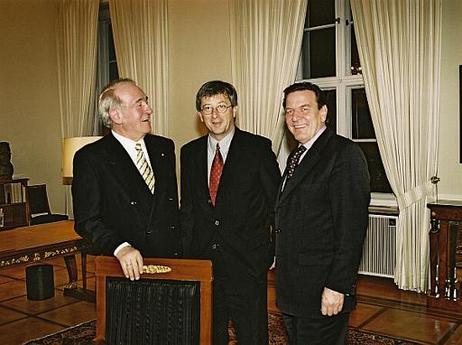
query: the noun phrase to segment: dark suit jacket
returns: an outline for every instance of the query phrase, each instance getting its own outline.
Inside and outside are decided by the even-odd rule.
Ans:
[[[266,275],[271,256],[270,227],[273,223],[274,203],[280,178],[280,173],[270,140],[241,130],[236,128],[225,163],[217,195],[215,208],[211,204],[208,187],[207,154],[207,135],[186,144],[181,151],[181,225],[184,238],[184,253],[186,257],[203,258],[210,258],[210,249],[213,244],[219,244],[221,252],[227,263],[228,275],[232,280],[245,282],[245,277]]]
[[[369,177],[366,161],[360,148],[350,140],[337,135],[327,128],[316,141],[296,169],[292,178],[287,181],[283,192],[279,193],[276,204],[276,272],[277,304],[282,311],[289,314],[306,317],[321,317],[321,295],[324,287],[346,294],[343,311],[350,311],[353,305],[357,272],[362,252],[362,246],[368,222],[368,207],[370,200]]]
[[[79,150],[74,157],[72,190],[76,233],[91,241],[97,254],[112,255],[117,246],[126,241],[141,252],[142,256],[172,257],[178,246],[178,203],[175,164],[174,144],[170,139],[147,134],[144,139],[155,176],[155,193],[151,193],[135,165],[126,151],[111,133],[101,139]]]

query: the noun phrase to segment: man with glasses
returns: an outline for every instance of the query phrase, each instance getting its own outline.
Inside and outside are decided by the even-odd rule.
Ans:
[[[325,125],[328,113],[327,103],[324,94],[318,86],[307,82],[293,84],[284,90],[284,107],[287,127],[299,144],[289,157],[276,202],[276,280],[277,304],[282,313],[289,337],[289,345],[346,345],[349,314],[355,304],[355,289],[357,273],[362,251],[363,242],[368,222],[368,207],[370,199],[368,167],[360,147],[348,139],[337,135]]]
[[[96,142],[86,146],[76,153],[73,166],[73,181],[72,190],[76,232],[91,242],[95,253],[116,256],[126,277],[132,280],[139,279],[143,268],[143,257],[173,257],[178,247],[178,202],[174,147],[173,140],[150,134],[152,111],[145,94],[131,79],[120,79],[111,83],[104,88],[99,97],[99,111],[105,126],[111,128],[111,132]]]
[[[198,116],[208,129],[208,134],[185,145],[181,151],[181,227],[183,234],[185,256],[191,258],[211,259],[213,263],[214,280],[213,291],[213,345],[228,345],[228,320],[232,321],[239,345],[268,345],[267,305],[267,272],[273,257],[271,238],[271,227],[273,223],[274,203],[280,178],[280,173],[270,140],[238,129],[234,124],[237,110],[237,92],[231,84],[221,81],[210,81],[201,86],[196,97],[196,107]]]

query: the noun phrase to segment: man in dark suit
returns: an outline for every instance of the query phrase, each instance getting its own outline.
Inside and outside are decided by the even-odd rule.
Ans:
[[[174,256],[179,241],[177,181],[176,179],[174,145],[172,140],[150,134],[152,109],[149,105],[147,96],[132,80],[122,79],[111,83],[105,87],[99,97],[99,111],[106,126],[111,128],[111,132],[96,142],[86,146],[77,152],[74,159],[72,192],[76,232],[91,242],[96,252],[105,255],[115,255],[119,261],[126,277],[132,279],[139,279],[143,265],[143,257],[169,257]]]
[[[357,275],[368,218],[368,207],[370,199],[369,180],[367,164],[360,148],[350,140],[337,135],[325,126],[328,111],[324,94],[316,85],[306,82],[293,84],[284,90],[284,105],[287,127],[298,142],[298,147],[289,157],[276,202],[276,278],[277,304],[282,312],[291,345],[336,345],[345,344],[349,313],[354,305],[355,287]]]
[[[251,345],[268,344],[267,313],[267,271],[272,261],[271,230],[274,212],[274,203],[280,178],[280,173],[270,140],[238,129],[234,124],[237,108],[237,95],[233,85],[220,81],[209,81],[202,86],[196,95],[196,108],[200,119],[209,130],[209,134],[186,144],[181,151],[181,225],[184,236],[184,253],[186,257],[211,259],[213,263],[214,280],[213,331],[214,345],[228,345],[227,321],[232,319],[239,345]]]

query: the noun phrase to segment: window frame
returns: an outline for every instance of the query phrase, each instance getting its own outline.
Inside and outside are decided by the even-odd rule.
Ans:
[[[350,139],[355,142],[377,142],[377,138],[359,139],[352,138],[352,123],[353,119],[352,110],[352,90],[366,87],[361,73],[355,74],[351,74],[351,37],[354,23],[351,16],[350,5],[350,0],[333,0],[335,3],[335,24],[330,24],[309,28],[305,28],[303,32],[310,32],[335,25],[336,67],[336,76],[303,79],[303,68],[302,53],[300,54],[298,67],[296,81],[306,81],[314,83],[324,90],[336,90],[336,125],[337,133]],[[393,193],[371,192],[371,204],[379,206],[396,206],[397,203]]]

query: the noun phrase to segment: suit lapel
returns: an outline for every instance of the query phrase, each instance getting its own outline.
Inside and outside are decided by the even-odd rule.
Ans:
[[[330,139],[334,135],[328,128],[321,135],[314,143],[308,151],[302,160],[299,165],[295,170],[294,175],[288,180],[287,180],[283,191],[279,193],[278,202],[283,201],[297,186],[312,169],[318,162],[322,156],[322,152],[324,148]],[[286,172],[285,170],[284,175],[285,179]]]
[[[217,193],[217,199],[216,204],[218,204],[220,199],[222,198],[227,187],[232,177],[233,171],[235,171],[236,163],[239,159],[239,153],[241,149],[241,134],[240,130],[236,126],[235,132],[231,141],[229,149],[224,166]]]
[[[154,175],[155,181],[154,190],[154,194],[153,196],[144,180],[141,178],[144,185],[144,190],[149,196],[152,200],[151,206],[148,218],[150,222],[157,213],[156,210],[159,204],[158,200],[163,200],[164,198],[165,191],[164,187],[166,187],[167,183],[159,183],[159,181],[163,181],[166,173],[166,168],[171,162],[166,162],[167,156],[160,146],[155,142],[155,137],[147,135],[144,139],[149,158]]]
[[[159,146],[155,144],[154,139],[150,136],[146,136],[144,139],[149,158],[154,175],[155,181],[155,193],[163,191],[161,189],[163,184],[158,184],[157,181],[162,179],[162,177],[165,172],[166,162],[165,163],[166,154]],[[150,192],[148,187],[143,179],[147,192]]]
[[[191,151],[190,162],[182,168],[182,172],[183,173],[187,173],[190,177],[193,186],[195,191],[195,198],[198,198],[195,201],[203,203],[209,201],[208,174],[208,135],[200,137],[197,141],[195,141]],[[188,167],[189,171],[183,171],[186,166]]]
[[[103,160],[111,174],[118,182],[120,191],[124,192],[130,200],[135,199],[152,197],[152,194],[146,184],[133,161],[125,149],[115,137],[111,133],[104,138],[107,138]],[[155,151],[147,149],[151,159],[151,152]],[[157,161],[156,154],[154,153],[154,160]],[[155,164],[151,161],[151,165]],[[150,146],[155,146],[151,144]]]
[[[208,174],[208,135],[204,135],[200,140],[198,149],[196,153],[195,162],[194,166],[196,167],[196,172],[188,172],[196,175],[198,180],[199,186],[199,190],[203,197],[207,200],[209,199]]]
[[[141,187],[140,180],[145,184],[135,165],[126,151],[123,147],[112,134],[107,135],[104,156],[104,163],[119,183],[122,189],[129,195],[133,195],[133,186],[140,185]]]

